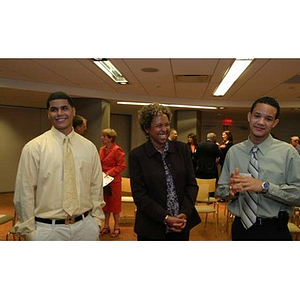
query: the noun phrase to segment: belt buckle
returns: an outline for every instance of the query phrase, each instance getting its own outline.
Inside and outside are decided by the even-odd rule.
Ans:
[[[257,217],[256,223],[259,225],[262,225],[263,221],[262,219]]]
[[[75,217],[74,216],[70,216],[68,215],[65,220],[65,225],[69,225],[75,223]]]

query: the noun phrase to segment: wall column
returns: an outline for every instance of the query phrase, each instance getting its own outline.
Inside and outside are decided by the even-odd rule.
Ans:
[[[178,140],[183,142],[187,142],[187,137],[189,133],[195,133],[197,136],[198,143],[201,139],[201,132],[202,112],[200,111],[180,110],[176,110],[173,117],[174,119],[173,127],[177,129],[178,133]]]
[[[103,99],[74,98],[73,98],[76,110],[76,114],[80,115],[88,120],[88,128],[84,135],[87,139],[91,140],[96,146],[98,150],[101,145],[101,134],[103,129],[110,127],[110,102]]]

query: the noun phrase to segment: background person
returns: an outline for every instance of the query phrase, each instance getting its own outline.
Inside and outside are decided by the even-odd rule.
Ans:
[[[233,144],[233,136],[231,132],[232,131],[226,130],[222,133],[223,145],[222,143],[219,147],[220,151],[220,158],[219,162],[222,168],[227,153],[229,149]]]
[[[102,208],[104,204],[103,197],[101,164],[97,150],[93,143],[74,132],[72,124],[75,111],[73,100],[66,94],[62,92],[56,92],[49,95],[47,102],[47,112],[52,128],[29,142],[23,148],[19,164],[16,180],[14,198],[14,203],[18,221],[15,226],[17,232],[25,236],[25,240],[99,240],[99,227],[104,219]],[[74,169],[72,173],[75,177],[72,183],[75,187],[70,187],[66,182],[64,169],[74,163]],[[68,140],[73,159],[69,164],[65,164],[64,149],[65,144]],[[73,214],[65,203],[67,196],[64,192],[68,189],[75,193],[72,202]]]
[[[168,137],[170,129],[170,123],[172,115],[170,109],[159,104],[155,103],[143,107],[138,113],[139,123],[142,131],[146,134],[148,141],[131,151],[129,157],[129,167],[131,182],[132,193],[137,209],[134,228],[138,240],[189,240],[189,233],[191,228],[200,223],[200,218],[194,206],[197,194],[198,188],[193,172],[193,168],[189,149],[185,143],[179,142],[174,143],[168,142]]]
[[[125,154],[122,148],[115,143],[117,136],[117,132],[113,129],[107,128],[102,131],[102,135],[101,139],[104,146],[100,147],[99,153],[103,172],[108,175],[115,178],[109,185],[111,189],[111,195],[104,195],[104,199],[106,204],[103,208],[105,215],[105,227],[101,230],[100,235],[110,233],[109,221],[111,212],[113,214],[114,222],[114,229],[110,236],[117,237],[120,233],[120,229],[119,218],[121,210],[121,183],[122,179],[121,172],[126,169]]]
[[[296,147],[294,148],[298,151],[299,155],[300,153],[299,137],[298,136],[291,136],[290,140],[290,144],[294,147]]]
[[[84,134],[87,129],[87,120],[83,117],[79,115],[75,115],[73,119],[73,127],[75,132],[81,135],[85,135]]]
[[[218,184],[217,195],[224,198],[229,197],[232,201],[227,207],[235,217],[232,227],[232,240],[293,240],[287,226],[289,215],[293,210],[293,206],[300,206],[300,158],[296,150],[286,143],[273,138],[270,133],[273,128],[279,123],[280,106],[275,99],[268,97],[263,97],[254,102],[247,116],[249,124],[250,132],[249,136],[247,140],[232,146],[228,151]],[[252,176],[244,176],[240,173],[247,173]]]
[[[219,147],[216,143],[216,133],[207,133],[207,140],[198,144],[196,148],[195,160],[197,168],[196,169],[196,178],[209,179],[216,178],[217,181],[218,177],[218,172],[217,165],[220,155]]]
[[[169,138],[170,141],[177,141],[178,134],[177,129],[176,131],[173,127],[170,131]]]
[[[196,134],[192,133],[189,133],[187,139],[188,137],[188,141],[187,143],[189,147],[192,160],[193,167],[194,171],[194,173],[196,172],[197,164],[196,160],[195,159],[195,155],[197,144],[197,138]]]

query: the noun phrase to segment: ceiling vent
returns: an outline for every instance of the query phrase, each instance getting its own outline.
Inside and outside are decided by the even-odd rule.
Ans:
[[[149,67],[144,67],[146,68],[142,68],[141,71],[151,73],[158,72],[159,70],[160,69]]]
[[[300,74],[296,75],[285,81],[284,83],[291,84],[300,84],[300,75],[298,75]]]
[[[176,75],[175,78],[175,82],[186,83],[208,83],[211,77],[210,75]]]

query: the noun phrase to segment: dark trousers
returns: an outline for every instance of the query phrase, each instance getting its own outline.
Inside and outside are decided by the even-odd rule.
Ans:
[[[241,221],[239,217],[235,217],[235,219],[232,225],[232,240],[235,241],[292,241],[292,238],[287,226],[287,224],[280,224],[279,220],[275,219],[270,222],[261,225],[255,224],[248,229],[244,228]]]
[[[162,240],[160,239],[153,239],[146,237],[145,237],[138,235],[137,238],[138,241],[189,241],[189,236],[190,232],[188,231],[184,231],[180,233],[170,232],[166,234],[166,238]]]

